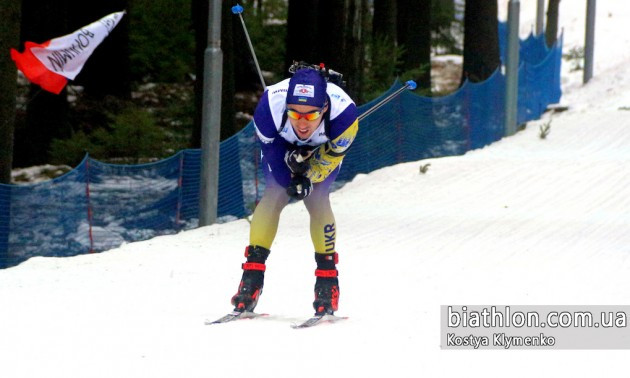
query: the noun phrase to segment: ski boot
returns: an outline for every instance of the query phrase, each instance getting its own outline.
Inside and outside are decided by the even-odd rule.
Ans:
[[[247,311],[252,312],[256,306],[259,298],[262,292],[264,282],[265,262],[271,250],[262,247],[249,245],[245,250],[245,255],[247,262],[242,265],[244,272],[237,293],[232,297],[231,302],[235,307],[233,311],[243,312]]]
[[[315,253],[315,259],[317,263],[317,269],[315,272],[316,279],[315,288],[315,300],[313,304],[316,316],[323,315],[333,315],[338,308],[338,302],[340,293],[338,279],[338,272],[336,268],[338,261],[338,253],[329,254]]]

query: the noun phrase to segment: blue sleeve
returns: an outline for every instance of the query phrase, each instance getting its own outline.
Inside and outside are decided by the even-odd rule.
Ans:
[[[331,119],[330,134],[329,138],[333,140],[337,138],[353,125],[353,123],[357,120],[358,116],[358,112],[355,104],[351,104],[345,108],[344,111],[332,120]]]
[[[264,93],[254,113],[254,124],[259,141],[261,146],[264,162],[268,164],[272,174],[277,183],[284,187],[288,187],[291,178],[291,174],[289,169],[284,161],[285,154],[288,148],[288,143],[279,134],[273,119],[270,108],[268,98],[268,92]]]
[[[260,100],[254,112],[254,123],[259,139],[263,142],[269,142],[280,135],[279,134],[273,119],[269,103],[268,91],[265,91]]]
[[[291,172],[284,161],[284,157],[286,153],[288,144],[282,137],[278,137],[271,143],[261,143],[261,148],[263,156],[263,161],[270,165],[272,175],[278,184],[283,187],[288,187],[291,179]]]

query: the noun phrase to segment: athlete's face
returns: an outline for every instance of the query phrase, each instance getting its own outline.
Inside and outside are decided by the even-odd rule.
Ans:
[[[323,118],[323,114],[327,111],[329,105],[325,105],[322,109],[315,106],[294,104],[287,104],[287,115],[295,133],[300,139],[308,139],[314,132],[320,124]]]

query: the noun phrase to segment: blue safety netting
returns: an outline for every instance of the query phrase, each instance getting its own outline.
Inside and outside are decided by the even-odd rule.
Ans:
[[[65,175],[47,182],[28,185],[0,185],[0,267],[12,266],[33,256],[67,256],[107,250],[128,242],[144,240],[160,235],[171,234],[198,226],[201,151],[197,150],[183,150],[169,158],[151,164],[135,165],[116,165],[100,162],[87,156],[75,169]],[[408,90],[361,121],[359,135],[345,159],[337,181],[342,185],[357,175],[399,163],[435,157],[458,155],[489,144],[504,137],[504,107],[505,77],[498,68],[491,77],[480,83],[467,82],[457,91],[445,97],[421,97]],[[264,179],[259,166],[260,152],[252,122],[241,131],[220,144],[220,154],[218,210],[221,221],[229,221],[251,214],[264,189]],[[543,36],[531,37],[521,42],[519,76],[518,124],[539,118],[548,105],[559,101],[561,94],[560,86],[561,40],[552,48],[546,48]],[[363,113],[401,87],[401,83],[397,82],[379,98],[359,107],[359,112]]]
[[[545,59],[551,49],[546,46],[546,38],[544,33],[537,35],[530,33],[526,39],[520,41],[519,56],[521,61],[525,61],[532,64],[537,64]],[[507,23],[499,23],[499,48],[501,61],[505,63],[507,60],[508,32],[509,32]]]

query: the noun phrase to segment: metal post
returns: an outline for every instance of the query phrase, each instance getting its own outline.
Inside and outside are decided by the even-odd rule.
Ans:
[[[541,35],[544,31],[545,9],[545,0],[537,0],[537,7],[536,28],[536,36]]]
[[[585,44],[585,48],[583,82],[585,84],[592,78],[593,74],[594,45],[595,26],[596,4],[596,0],[587,0]]]
[[[506,82],[505,105],[505,136],[509,136],[515,134],[517,129],[518,91],[519,48],[519,20],[520,4],[519,0],[509,0],[508,9],[508,28],[509,28],[506,69]]]
[[[201,158],[199,217],[199,226],[205,226],[215,223],[217,218],[218,200],[219,156],[219,145],[221,118],[222,69],[223,57],[221,46],[221,0],[212,0],[209,5],[208,45],[204,53],[203,99],[201,145],[202,150]]]

